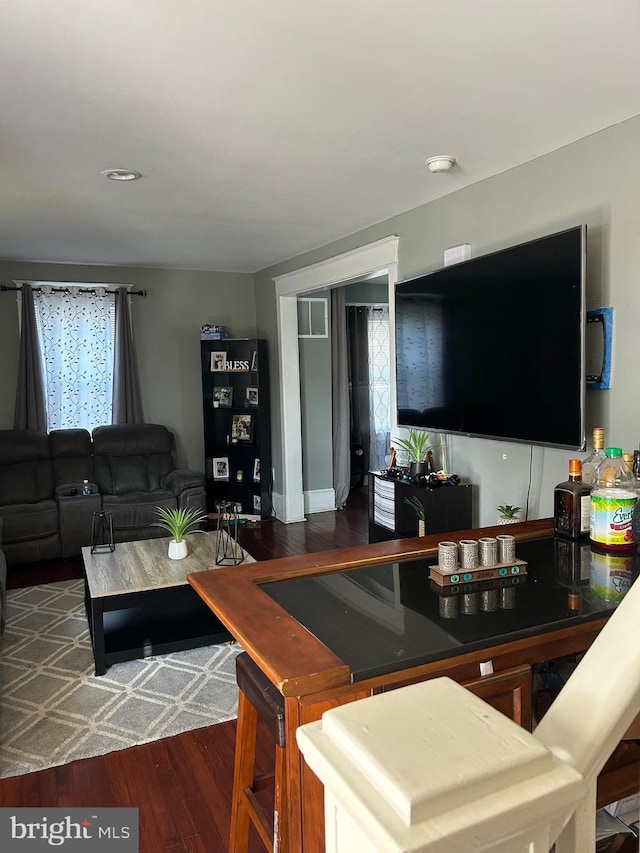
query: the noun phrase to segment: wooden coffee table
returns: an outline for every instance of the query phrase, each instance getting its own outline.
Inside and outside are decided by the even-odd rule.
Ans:
[[[82,548],[85,576],[85,601],[93,648],[96,675],[103,675],[109,665],[117,662],[188,649],[227,641],[233,638],[187,581],[187,574],[215,568],[216,533],[200,533],[188,535],[189,555],[180,561],[167,558],[169,538],[151,539],[117,544],[113,552],[92,554],[89,547]],[[244,562],[255,562],[252,557],[246,555]]]

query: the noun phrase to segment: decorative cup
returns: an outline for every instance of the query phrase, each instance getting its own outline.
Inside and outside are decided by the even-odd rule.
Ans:
[[[454,570],[458,564],[458,547],[455,542],[447,541],[443,541],[438,544],[438,564],[441,569],[447,571]]]
[[[499,534],[496,538],[498,542],[499,560],[500,563],[505,563],[512,562],[515,558],[515,537],[508,534]]]
[[[497,562],[498,546],[497,538],[491,537],[484,537],[479,539],[479,561],[481,566],[490,567],[495,566]]]
[[[479,553],[477,540],[471,539],[464,539],[459,542],[460,556],[460,562],[461,568],[468,569],[472,569],[477,568],[478,565]]]

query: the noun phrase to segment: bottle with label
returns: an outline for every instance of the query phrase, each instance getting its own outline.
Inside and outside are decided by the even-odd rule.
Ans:
[[[636,549],[636,543],[633,535],[632,522],[633,511],[638,497],[634,475],[622,458],[622,448],[605,448],[605,458],[598,467],[594,476],[591,493],[590,534],[591,541],[594,547],[610,551],[630,551]]]
[[[590,497],[591,489],[589,485],[582,482],[581,471],[581,460],[572,458],[569,462],[569,480],[559,483],[554,490],[554,508],[555,532],[575,539],[582,536],[588,537],[590,530]]]
[[[83,496],[91,495],[92,493],[91,488],[89,484],[89,481],[85,479],[83,482],[82,493]]]
[[[596,470],[599,465],[605,458],[604,445],[604,429],[601,427],[594,427],[592,434],[592,451],[582,463],[582,482],[591,485]]]

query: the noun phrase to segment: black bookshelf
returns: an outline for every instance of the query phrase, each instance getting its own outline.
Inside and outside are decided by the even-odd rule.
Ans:
[[[201,340],[201,347],[207,511],[211,514],[217,513],[216,505],[221,502],[230,502],[240,505],[242,514],[256,515],[263,519],[270,518],[272,511],[272,482],[269,380],[266,340],[254,338],[237,338],[217,340]]]

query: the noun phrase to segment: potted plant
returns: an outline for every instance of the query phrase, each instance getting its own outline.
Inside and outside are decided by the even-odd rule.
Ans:
[[[497,510],[501,513],[498,519],[498,524],[511,524],[520,522],[521,519],[516,515],[520,511],[521,507],[506,504],[497,506]]]
[[[169,509],[161,507],[156,507],[156,512],[160,519],[155,525],[167,530],[171,534],[172,538],[169,544],[168,555],[170,559],[181,559],[187,556],[188,552],[187,543],[184,538],[187,533],[203,531],[193,529],[198,524],[208,518],[208,515],[189,508],[175,508]]]
[[[418,536],[424,536],[426,532],[425,523],[425,510],[423,505],[415,495],[411,497],[405,497],[404,502],[412,507],[418,520]]]
[[[425,460],[428,452],[433,449],[429,443],[430,433],[421,430],[409,429],[409,438],[396,438],[394,444],[408,455],[410,472],[411,477],[424,473],[429,473],[427,469],[428,465]]]

